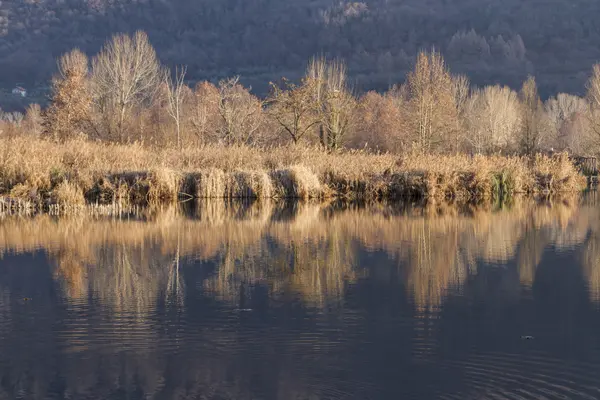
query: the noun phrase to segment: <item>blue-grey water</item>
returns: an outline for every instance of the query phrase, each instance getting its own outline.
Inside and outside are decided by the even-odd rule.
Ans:
[[[167,209],[122,216],[2,216],[0,220],[0,399],[445,399],[600,399],[600,206],[592,196],[541,202],[518,200],[511,204],[479,207],[307,204],[249,204],[200,203],[185,210]]]

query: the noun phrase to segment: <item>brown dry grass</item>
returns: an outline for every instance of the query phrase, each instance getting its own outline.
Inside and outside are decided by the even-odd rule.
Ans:
[[[274,193],[276,198],[288,198],[311,199],[325,197],[326,193],[317,176],[309,169],[301,165],[297,165],[284,169],[273,171],[271,175],[272,179],[275,184]]]
[[[122,145],[76,140],[61,144],[30,138],[0,139],[0,195],[26,200],[36,204],[81,203],[81,192],[88,203],[151,204],[170,203],[182,197],[235,198],[320,198],[331,197],[365,199],[379,199],[405,197],[468,201],[479,200],[512,193],[575,192],[585,188],[586,182],[564,154],[553,157],[538,156],[532,161],[516,157],[433,156],[377,154],[360,151],[351,151],[329,154],[318,149],[298,146],[265,148],[238,146],[225,147],[212,145],[181,150],[144,147],[136,144]]]
[[[54,187],[51,194],[51,200],[53,204],[75,206],[80,206],[85,205],[85,199],[83,191],[81,187],[68,181],[63,181]]]

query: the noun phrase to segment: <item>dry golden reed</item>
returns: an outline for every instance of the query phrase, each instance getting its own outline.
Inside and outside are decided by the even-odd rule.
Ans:
[[[455,155],[451,156],[409,154],[401,156],[389,154],[375,154],[364,151],[348,151],[328,153],[316,148],[298,146],[265,148],[209,145],[179,150],[170,148],[150,147],[137,144],[121,145],[76,139],[62,144],[31,138],[22,137],[11,139],[0,139],[0,195],[44,205],[53,204],[81,204],[85,201],[94,204],[128,204],[146,205],[171,203],[182,198],[310,198],[381,199],[404,198],[431,198],[439,200],[471,201],[522,193],[560,193],[581,191],[586,185],[586,178],[580,175],[565,153],[551,157],[539,155],[533,159],[516,157]]]

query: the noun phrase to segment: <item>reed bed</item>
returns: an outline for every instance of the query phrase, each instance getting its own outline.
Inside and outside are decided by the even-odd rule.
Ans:
[[[180,199],[203,198],[280,198],[322,199],[330,198],[374,200],[406,198],[458,201],[472,201],[511,196],[517,193],[571,193],[583,190],[587,183],[564,153],[551,157],[539,155],[532,159],[516,157],[455,155],[451,156],[406,154],[401,156],[389,154],[375,154],[363,151],[347,151],[330,154],[317,149],[298,146],[265,148],[210,145],[180,150],[148,147],[137,144],[123,145],[77,140],[59,144],[32,138],[0,139],[0,195],[12,204],[27,202],[33,208],[46,209],[50,205],[77,207],[86,204],[113,204],[121,206],[168,204]]]

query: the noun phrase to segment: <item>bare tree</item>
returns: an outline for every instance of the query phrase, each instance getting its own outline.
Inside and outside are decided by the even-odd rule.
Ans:
[[[583,113],[577,112],[572,115],[572,117],[562,125],[558,137],[558,141],[559,149],[566,150],[579,155],[590,155],[597,154],[598,150],[598,142],[590,127],[590,122],[587,112]]]
[[[50,104],[44,115],[44,125],[46,133],[56,140],[63,140],[89,128],[90,116],[92,101],[90,93],[88,76],[89,70],[89,62],[87,56],[76,48],[61,57],[58,62],[58,74],[52,79],[52,94]]]
[[[338,60],[329,61],[323,57],[311,59],[306,74],[306,79],[312,79],[314,83],[312,90],[312,95],[316,111],[319,116],[319,137],[322,146],[330,151],[337,149],[342,143],[354,120],[354,113],[357,103],[349,88],[347,80],[346,67],[342,61]]]
[[[500,150],[509,150],[513,145],[514,139],[521,126],[521,110],[517,93],[507,87],[489,86],[473,92],[468,101],[465,112],[467,124],[467,130],[466,141],[475,153],[480,154]]]
[[[29,134],[38,137],[42,133],[43,129],[43,124],[44,120],[43,117],[42,110],[39,104],[30,104],[27,108],[25,116],[24,121],[25,128]]]
[[[371,91],[361,97],[356,111],[357,119],[353,133],[348,141],[350,146],[355,148],[366,147],[382,151],[399,152],[403,150],[408,145],[406,135],[406,119],[403,112],[402,103],[396,96],[395,91],[389,92],[384,95]]]
[[[16,125],[16,126],[20,126],[23,121],[24,117],[22,113],[16,111],[12,112],[2,112],[0,109],[0,119],[1,121]]]
[[[560,93],[556,96],[547,100],[544,106],[548,119],[554,146],[558,149],[580,152],[582,150],[581,146],[587,137],[587,129],[584,129],[581,117],[587,117],[588,109],[588,105],[585,99],[564,93]]]
[[[176,68],[174,80],[169,70],[166,70],[164,79],[167,90],[167,112],[174,122],[176,127],[177,141],[177,148],[181,150],[181,129],[184,99],[186,94],[189,90],[185,84],[186,67],[179,68]]]
[[[18,112],[3,112],[0,108],[0,134],[5,137],[12,139],[18,135],[22,132],[21,128],[24,117],[22,113]],[[10,146],[8,146],[6,151],[10,151]]]
[[[485,127],[485,113],[486,109],[483,104],[482,95],[482,90],[475,90],[471,95],[467,103],[466,110],[466,131],[463,139],[467,147],[475,154],[482,154],[487,152],[491,142],[491,136],[489,132]]]
[[[453,140],[454,148],[454,152],[458,153],[460,149],[461,137],[464,133],[465,129],[465,114],[470,93],[470,80],[464,75],[452,76],[452,91],[457,114],[455,136]]]
[[[538,94],[537,86],[534,78],[531,75],[524,83],[519,94],[521,102],[522,115],[521,120],[522,124],[520,134],[518,141],[521,152],[526,155],[530,155],[539,150],[542,144],[547,127],[543,105]]]
[[[314,102],[315,98],[314,93],[317,85],[317,81],[309,77],[305,77],[300,85],[295,85],[283,77],[283,88],[271,82],[272,89],[267,101],[268,107],[267,111],[269,116],[274,119],[285,133],[289,135],[295,145],[299,140],[316,125],[320,122],[320,116],[316,109]]]
[[[148,102],[156,91],[160,80],[160,66],[154,49],[149,42],[147,36],[144,32],[138,31],[132,37],[125,34],[116,35],[103,47],[101,51],[94,59],[92,65],[92,78],[95,100],[101,111],[109,134],[113,133],[113,119],[116,115],[116,136],[122,141],[130,141],[124,130],[124,123],[128,114],[135,106]]]
[[[216,134],[220,123],[219,107],[220,99],[220,92],[218,88],[209,82],[204,81],[197,84],[194,91],[192,100],[189,105],[190,109],[187,112],[190,130],[196,137],[199,144],[205,141]]]
[[[468,78],[464,75],[457,75],[451,77],[452,85],[452,93],[454,98],[454,102],[459,113],[459,116],[465,110],[467,101],[468,101],[470,92],[470,83]]]
[[[459,31],[452,36],[448,45],[448,53],[452,56],[458,58],[465,58],[469,57],[477,59],[488,57],[490,56],[491,52],[490,46],[485,37],[478,35],[475,30],[471,29],[470,31]]]
[[[262,102],[239,83],[239,77],[235,77],[219,82],[219,96],[218,111],[221,118],[221,124],[217,131],[221,140],[228,144],[233,144],[250,143],[256,139],[256,135],[262,123]]]
[[[443,146],[450,138],[454,138],[457,127],[457,112],[454,95],[452,78],[441,55],[436,50],[429,53],[421,52],[418,56],[414,70],[408,74],[407,80],[409,101],[409,108],[412,124],[413,145],[417,151],[424,153],[443,150]]]
[[[600,63],[593,66],[592,74],[587,83],[587,93],[586,97],[589,107],[588,116],[590,128],[596,138],[596,143],[600,143]]]

